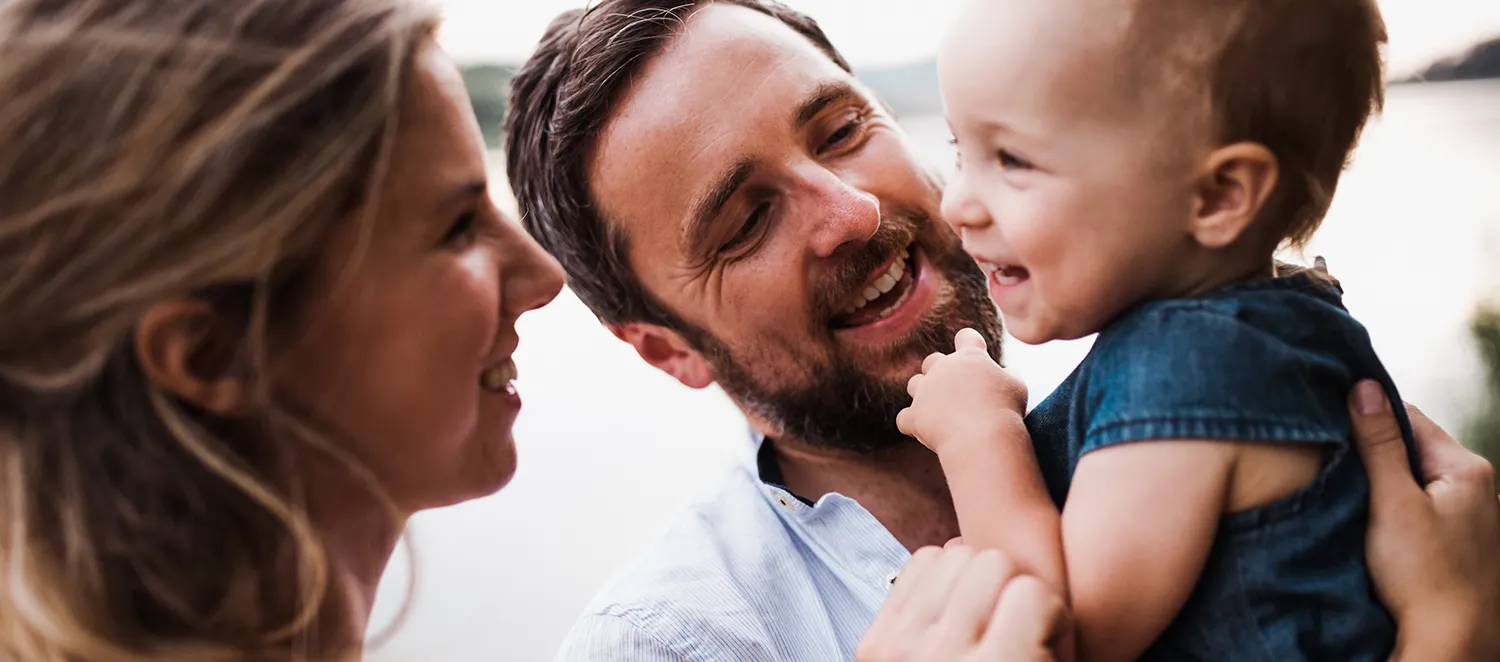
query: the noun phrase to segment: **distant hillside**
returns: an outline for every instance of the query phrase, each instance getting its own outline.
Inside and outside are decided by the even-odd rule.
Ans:
[[[514,65],[478,65],[462,67],[461,71],[486,142],[492,148],[498,148],[502,141],[502,128],[507,107],[509,83],[515,69]]]
[[[1402,82],[1433,82],[1500,78],[1500,37],[1474,47],[1464,55],[1444,60],[1433,65],[1423,72]]]
[[[929,59],[904,65],[856,69],[858,76],[902,117],[936,114],[942,111],[935,61]],[[467,66],[463,68],[463,75],[487,141],[493,147],[499,146],[507,102],[509,81],[514,73],[515,64]],[[1416,76],[1393,82],[1408,83],[1500,78],[1500,37],[1475,47],[1465,54],[1438,62]]]
[[[856,68],[856,74],[864,82],[901,117],[941,113],[942,109],[935,61],[930,59],[910,64],[880,68]]]
[[[934,61],[929,60],[912,64],[893,67],[858,69],[859,77],[868,85],[901,116],[940,113],[941,109]],[[501,144],[503,123],[507,107],[509,82],[515,71],[515,65],[507,64],[497,65],[487,64],[462,67],[462,74],[469,91],[476,115],[490,147],[495,148]]]

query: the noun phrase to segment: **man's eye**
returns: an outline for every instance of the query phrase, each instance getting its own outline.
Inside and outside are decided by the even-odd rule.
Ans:
[[[754,237],[770,208],[770,204],[766,203],[756,207],[742,224],[737,233],[724,244],[723,250],[728,251],[743,247]]]
[[[852,122],[846,124],[830,136],[825,145],[831,147],[836,146],[851,136],[856,128],[856,123]]]
[[[823,152],[836,149],[858,136],[867,118],[862,112],[855,115],[827,138],[819,151]]]
[[[998,157],[1001,166],[1006,169],[1023,170],[1029,170],[1035,167],[1031,163],[1017,156],[1006,150],[999,150]]]

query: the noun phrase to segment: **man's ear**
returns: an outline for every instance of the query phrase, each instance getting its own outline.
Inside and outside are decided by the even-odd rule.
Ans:
[[[638,323],[628,323],[621,325],[608,325],[609,330],[619,339],[633,346],[641,357],[649,364],[670,375],[686,386],[696,389],[706,388],[715,382],[713,371],[709,363],[676,332],[657,325]]]
[[[251,410],[251,386],[237,364],[237,352],[242,340],[241,331],[227,328],[226,322],[207,301],[193,298],[181,298],[160,302],[150,308],[135,327],[134,346],[138,361],[148,379],[164,391],[210,413],[227,418],[243,416]]]
[[[1262,210],[1276,188],[1279,176],[1278,160],[1265,146],[1254,143],[1238,143],[1218,149],[1210,155],[1199,181],[1198,204],[1189,230],[1198,243],[1204,247],[1216,249],[1227,247],[1240,239]]]

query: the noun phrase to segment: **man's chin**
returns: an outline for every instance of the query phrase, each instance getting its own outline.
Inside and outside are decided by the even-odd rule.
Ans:
[[[748,414],[765,421],[779,430],[782,438],[817,447],[868,454],[912,441],[901,433],[895,424],[896,413],[909,404],[905,383],[920,365],[905,374],[889,376],[869,374],[845,357],[811,369],[808,382],[796,385],[771,386],[757,376],[749,374],[741,364],[714,364],[720,385]],[[888,365],[881,373],[891,371]]]

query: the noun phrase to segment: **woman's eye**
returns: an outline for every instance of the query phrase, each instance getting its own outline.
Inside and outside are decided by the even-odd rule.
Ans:
[[[1002,167],[1006,169],[1025,170],[1033,169],[1033,165],[1029,162],[1013,154],[1006,150],[1000,150],[998,153],[998,158]]]
[[[456,218],[445,233],[442,241],[445,245],[463,248],[471,244],[477,236],[478,222],[478,214],[472,211],[467,211]]]

